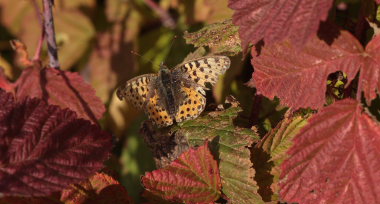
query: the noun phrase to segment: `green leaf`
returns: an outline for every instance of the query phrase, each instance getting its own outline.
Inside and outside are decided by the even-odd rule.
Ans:
[[[218,53],[227,53],[232,56],[237,54],[242,51],[239,37],[238,32],[238,27],[233,25],[231,20],[227,20],[225,21],[216,23],[208,25],[196,32],[190,33],[185,32],[184,37],[186,39],[186,43],[192,44],[196,47],[208,46],[213,49],[213,53],[217,54]]]
[[[256,175],[256,179],[257,179],[261,189],[260,194],[265,198],[271,199],[273,201],[278,201],[278,186],[279,178],[281,171],[280,166],[282,163],[288,156],[286,153],[292,145],[292,140],[307,123],[307,119],[309,118],[311,114],[307,114],[303,117],[301,114],[291,115],[288,111],[284,119],[262,139],[261,143],[256,146],[259,148],[261,148],[262,154],[257,154],[253,155],[256,157],[255,162],[260,164],[257,169],[259,170]]]
[[[242,109],[239,107],[232,107],[223,111],[210,112],[206,115],[193,120],[184,122],[178,131],[188,139],[190,146],[200,145],[203,144],[204,140],[211,140],[210,146],[214,155],[219,161],[219,169],[222,182],[222,191],[228,198],[231,203],[262,203],[262,200],[260,196],[257,192],[258,188],[254,179],[255,172],[250,161],[250,152],[247,147],[251,146],[253,142],[257,141],[259,137],[253,130],[234,126],[234,120]]]

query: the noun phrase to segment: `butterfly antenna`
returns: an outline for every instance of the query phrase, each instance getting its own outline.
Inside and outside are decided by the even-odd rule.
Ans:
[[[153,66],[157,66],[149,59],[148,59],[145,57],[141,55],[135,51],[134,52],[133,50],[129,52],[132,54],[140,57],[145,61],[150,62]]]
[[[169,48],[169,52],[167,56],[166,56],[164,60],[161,64],[164,65],[165,61],[167,60],[168,56],[170,56],[171,51],[174,43],[177,38],[176,34],[175,36],[174,34],[173,39],[171,43]]]

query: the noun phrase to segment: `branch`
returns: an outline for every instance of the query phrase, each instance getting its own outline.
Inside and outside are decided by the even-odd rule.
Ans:
[[[53,1],[55,0],[43,0],[44,12],[44,28],[46,36],[48,52],[50,61],[50,67],[52,67],[58,69],[60,68],[60,65],[58,59],[57,47],[55,37],[54,23],[52,11]]]
[[[153,0],[145,0],[145,3],[153,10],[158,14],[162,22],[162,24],[166,27],[171,28],[173,29],[176,25],[175,21],[173,19],[169,14],[169,13],[156,4]]]

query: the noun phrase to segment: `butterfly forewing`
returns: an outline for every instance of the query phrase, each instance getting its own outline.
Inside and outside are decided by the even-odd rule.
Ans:
[[[124,99],[136,107],[143,110],[146,103],[146,100],[151,90],[151,83],[155,81],[157,79],[157,75],[155,74],[146,74],[131,79],[127,81],[124,85],[120,86],[117,90],[117,95],[120,100]]]
[[[173,121],[172,117],[170,116],[168,112],[159,101],[159,97],[157,87],[154,86],[158,77],[156,74],[146,74],[131,79],[117,89],[117,95],[120,100],[124,99],[130,103],[137,108],[145,111],[152,122],[153,121],[159,127],[172,125]]]
[[[213,86],[218,80],[220,75],[224,74],[227,69],[229,68],[230,64],[230,59],[225,56],[207,56],[209,57],[204,57],[185,62],[175,67],[173,71],[175,73],[181,72],[185,74],[185,78],[187,78],[193,81],[204,88],[206,83],[211,83]]]

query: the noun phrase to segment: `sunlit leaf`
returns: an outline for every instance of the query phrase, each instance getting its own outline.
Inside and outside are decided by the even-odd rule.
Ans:
[[[242,42],[243,50],[247,49],[250,43],[255,44],[262,40],[268,45],[288,38],[297,47],[301,47],[307,42],[308,38],[316,34],[320,21],[326,20],[329,10],[332,5],[333,0],[321,0],[317,1],[313,0],[305,0],[301,1],[297,0],[264,0],[260,1],[256,0],[229,0],[229,7],[236,11],[233,15],[233,23],[239,26],[239,32]]]
[[[214,155],[218,155],[220,175],[222,180],[222,192],[228,197],[231,202],[242,203],[259,203],[263,202],[257,191],[258,188],[254,179],[255,172],[250,161],[250,152],[247,147],[251,146],[254,141],[258,140],[258,136],[253,130],[244,128],[236,127],[233,122],[237,115],[242,110],[238,107],[232,107],[224,111],[211,112],[206,116],[199,117],[194,120],[187,121],[183,123],[179,132],[188,138],[190,145],[199,145],[205,140],[211,140],[211,148]]]
[[[207,26],[196,32],[190,33],[185,33],[184,37],[188,44],[193,44],[197,47],[207,46],[213,49],[213,53],[228,53],[232,55],[238,54],[241,50],[240,40],[238,34],[238,27],[234,26],[231,20],[225,20],[227,21],[212,24]]]
[[[167,200],[179,202],[194,203],[207,203],[212,202],[218,199],[221,193],[220,190],[221,184],[217,162],[214,159],[208,148],[208,142],[206,144],[197,148],[190,149],[169,165],[163,168],[148,173],[142,178],[142,182],[146,189],[151,193]]]
[[[377,185],[380,181],[380,163],[379,159],[380,153],[380,127],[363,109],[357,101],[350,99],[347,99],[337,102],[323,109],[318,113],[309,119],[308,123],[293,140],[294,144],[288,153],[290,157],[282,163],[282,171],[281,175],[280,192],[281,197],[284,201],[302,203],[379,203],[380,199],[378,195],[380,191],[379,185]]]
[[[346,76],[349,84],[362,66],[369,66],[363,64],[367,57],[360,43],[348,32],[342,31],[337,39],[330,45],[316,36],[311,38],[301,51],[292,44],[288,42],[280,43],[264,47],[258,56],[256,49],[252,49],[252,65],[256,68],[249,85],[257,87],[258,92],[269,98],[280,97],[281,103],[295,109],[309,107],[315,109],[321,108],[325,103],[325,99],[326,87],[328,75],[337,71],[341,71],[348,75]],[[376,82],[373,82],[372,87],[376,86]],[[365,89],[365,94],[370,89]],[[374,63],[373,66],[379,66]]]
[[[27,97],[34,97],[42,99],[50,104],[57,105],[63,108],[69,108],[77,113],[78,117],[86,119],[96,123],[103,115],[105,108],[102,102],[95,94],[95,90],[88,84],[82,78],[78,73],[73,73],[59,70],[52,68],[41,68],[37,66],[31,67],[24,70],[22,74],[16,82],[16,99],[23,99]]]

